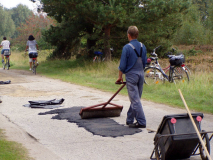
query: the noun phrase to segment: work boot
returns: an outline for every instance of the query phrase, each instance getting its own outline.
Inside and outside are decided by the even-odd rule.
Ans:
[[[146,125],[140,125],[137,121],[136,123],[130,124],[129,123],[129,128],[146,128]]]

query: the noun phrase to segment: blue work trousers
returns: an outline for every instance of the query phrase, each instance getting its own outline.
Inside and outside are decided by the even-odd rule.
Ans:
[[[142,71],[139,72],[131,71],[127,73],[126,74],[126,83],[129,97],[130,101],[131,102],[130,107],[127,113],[127,123],[131,124],[134,122],[134,118],[135,118],[137,122],[141,125],[146,125],[146,120],[142,106],[141,102],[141,98],[143,89],[144,77],[144,72]]]

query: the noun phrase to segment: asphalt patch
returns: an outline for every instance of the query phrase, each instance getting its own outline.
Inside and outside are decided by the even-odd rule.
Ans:
[[[103,118],[85,119],[81,119],[79,113],[82,107],[75,107],[77,106],[69,108],[52,110],[47,112],[41,113],[39,113],[39,115],[56,114],[56,115],[52,117],[52,119],[65,120],[69,121],[67,122],[75,123],[79,126],[77,127],[82,127],[93,134],[94,135],[99,135],[103,137],[117,137],[127,135],[132,135],[143,131],[141,129],[133,128],[129,128],[128,126],[122,125],[118,123],[112,119],[108,118]]]

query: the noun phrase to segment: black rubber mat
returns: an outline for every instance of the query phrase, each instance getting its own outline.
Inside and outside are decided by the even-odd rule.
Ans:
[[[65,118],[68,122],[75,123],[80,127],[82,127],[86,129],[88,131],[92,133],[94,134],[92,135],[99,135],[105,137],[115,137],[127,135],[132,135],[136,133],[138,133],[142,131],[141,129],[134,128],[130,128],[127,126],[119,124],[112,119],[108,118],[103,118],[85,119],[81,119],[80,115],[79,114],[81,108],[85,108],[83,107],[73,107],[69,108],[52,110],[47,112],[41,113],[39,113],[39,115],[54,114],[58,114],[54,116],[53,115],[52,119],[65,120]]]
[[[23,107],[37,108],[49,109],[53,109],[61,107],[64,107],[60,105],[42,105],[44,106],[40,105],[34,105],[26,104],[22,106],[25,106]]]
[[[7,81],[0,81],[0,84],[10,84],[12,82],[9,80]]]
[[[59,105],[60,103],[61,105],[64,101],[64,99],[62,98],[60,99],[44,100],[31,101],[27,101],[31,104],[27,104],[23,105],[24,107],[37,108],[52,109],[58,108],[63,106]]]

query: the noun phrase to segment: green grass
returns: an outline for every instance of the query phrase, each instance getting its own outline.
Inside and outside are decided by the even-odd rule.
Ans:
[[[4,134],[2,130],[0,130],[0,159],[3,160],[29,160],[30,158],[28,157],[26,149],[23,148],[21,144],[15,142],[9,141],[6,140]]]
[[[106,62],[102,63],[93,63],[92,61],[74,60],[63,60],[45,61],[45,54],[40,54],[38,60],[40,63],[37,69],[37,73],[53,78],[62,80],[68,82],[81,85],[90,87],[114,93],[120,87],[114,84],[118,76],[118,69],[119,61]],[[162,85],[158,84],[154,85],[144,85],[144,88],[142,98],[148,100],[159,103],[167,104],[176,107],[185,108],[179,94],[178,89],[182,89],[181,90],[189,108],[192,110],[204,112],[213,114],[213,101],[212,97],[213,93],[213,73],[204,72],[200,72],[190,75],[190,83],[178,84],[171,83],[167,82]],[[18,52],[13,55],[14,59],[12,60],[13,66],[10,68],[29,70],[28,59],[24,59]],[[127,95],[126,88],[121,91],[122,95]]]

